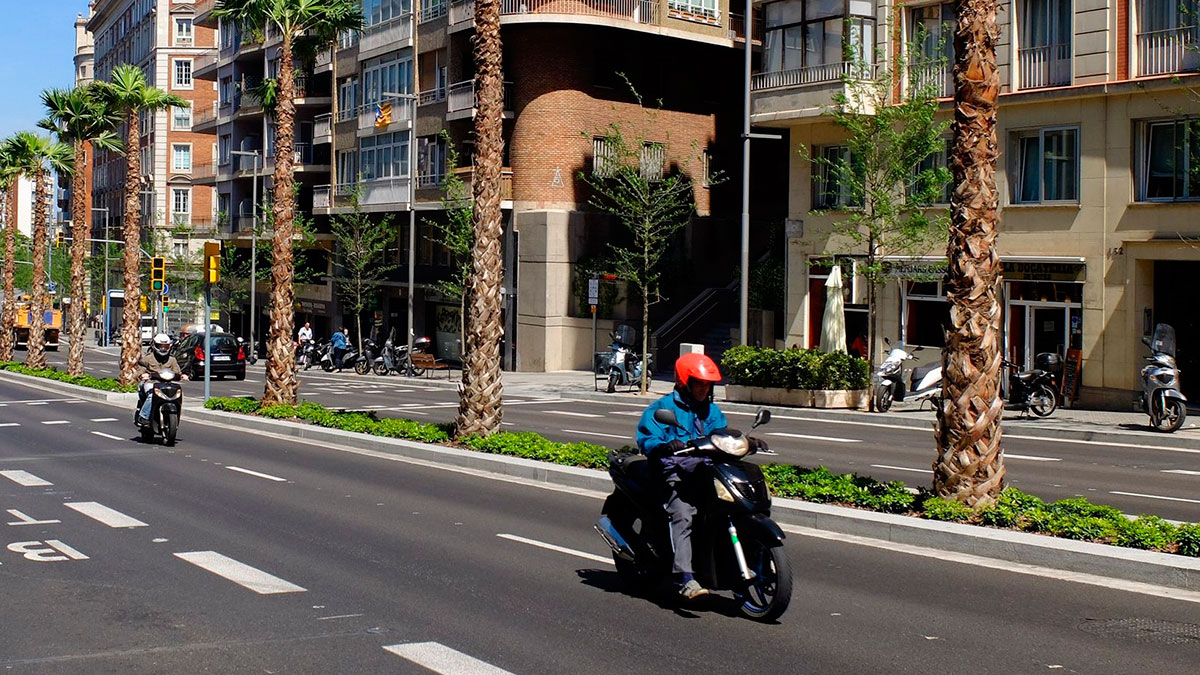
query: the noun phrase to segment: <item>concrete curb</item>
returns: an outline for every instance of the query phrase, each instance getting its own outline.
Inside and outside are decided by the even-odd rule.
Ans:
[[[774,499],[773,515],[779,523],[915,546],[1116,579],[1200,592],[1200,559],[963,524],[924,520],[912,517],[785,499]],[[188,416],[204,421],[297,438],[327,446],[367,450],[437,463],[441,465],[483,471],[565,487],[607,493],[613,488],[606,472],[395,439],[383,438],[303,424],[198,408],[187,408]]]
[[[137,393],[109,392],[44,378],[7,371],[0,371],[0,379],[10,380],[16,383],[69,396],[73,398],[111,403],[127,403],[132,407],[137,401]]]

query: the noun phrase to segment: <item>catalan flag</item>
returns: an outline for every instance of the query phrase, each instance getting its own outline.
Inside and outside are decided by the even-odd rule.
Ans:
[[[386,103],[377,103],[375,107],[375,126],[382,128],[392,124],[392,104],[388,102]]]

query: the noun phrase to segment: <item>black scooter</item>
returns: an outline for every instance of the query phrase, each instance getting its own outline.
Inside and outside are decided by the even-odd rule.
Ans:
[[[182,408],[182,388],[178,381],[179,375],[170,369],[163,369],[153,376],[153,389],[146,395],[151,397],[152,402],[148,421],[140,417],[140,404],[134,412],[134,421],[141,434],[141,440],[145,443],[152,442],[156,436],[160,436],[164,445],[174,446]]]
[[[1010,370],[1008,385],[1008,403],[1015,406],[1023,412],[1031,413],[1039,417],[1048,417],[1056,410],[1058,398],[1055,383],[1055,376],[1061,369],[1061,359],[1056,353],[1040,353],[1035,356],[1035,368],[1031,370],[1021,371],[1018,365],[1004,359],[1001,364]]]
[[[732,590],[745,617],[761,621],[772,621],[782,615],[790,602],[792,590],[791,566],[783,545],[784,533],[770,517],[770,496],[760,467],[740,460],[754,451],[748,437],[730,428],[692,440],[678,454],[706,456],[712,460],[691,482],[697,493],[693,498],[698,510],[692,529],[693,563],[699,583],[710,590]],[[661,485],[645,455],[612,452],[609,471],[616,487],[603,506],[602,515],[595,527],[611,549],[618,574],[634,589],[645,590],[666,581],[673,570],[673,551]],[[655,412],[655,420],[664,425],[679,426],[673,411],[661,409]],[[753,427],[770,422],[770,411],[760,409]]]

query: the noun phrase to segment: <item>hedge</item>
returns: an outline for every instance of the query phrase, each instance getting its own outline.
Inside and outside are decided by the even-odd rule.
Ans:
[[[735,385],[813,390],[855,390],[868,388],[870,376],[870,368],[866,361],[840,352],[824,353],[817,349],[790,349],[784,350],[747,346],[735,346],[725,352],[722,361],[722,371],[727,383]]]
[[[1173,524],[1158,517],[1145,515],[1132,520],[1113,507],[1093,504],[1080,497],[1049,503],[1010,486],[1004,490],[994,505],[976,512],[961,503],[941,499],[924,490],[914,491],[900,481],[882,482],[866,476],[833,473],[823,466],[811,469],[793,465],[767,464],[761,467],[773,496],[857,507],[876,511],[1010,529],[1200,558],[1200,523]],[[325,427],[431,443],[451,444],[451,425],[436,425],[401,419],[378,418],[375,413],[332,410],[311,402],[263,407],[258,400],[247,398],[211,398],[206,404],[207,408],[279,419],[301,419]],[[534,432],[501,432],[488,437],[470,436],[457,440],[457,446],[481,452],[514,456],[565,465],[604,469],[608,466],[609,449],[595,444],[554,442]]]
[[[99,378],[89,375],[72,375],[51,367],[38,369],[30,368],[19,362],[0,362],[0,370],[8,371],[31,376],[44,378],[104,391],[129,393],[137,391],[137,385],[124,385],[111,378]]]

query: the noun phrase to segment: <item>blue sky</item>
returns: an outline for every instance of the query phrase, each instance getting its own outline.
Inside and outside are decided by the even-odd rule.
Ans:
[[[86,12],[87,0],[0,0],[4,10],[0,16],[0,121],[0,138],[4,138],[17,131],[36,128],[36,122],[44,115],[39,96],[42,90],[51,87],[71,87],[74,82],[74,21],[77,13]]]

